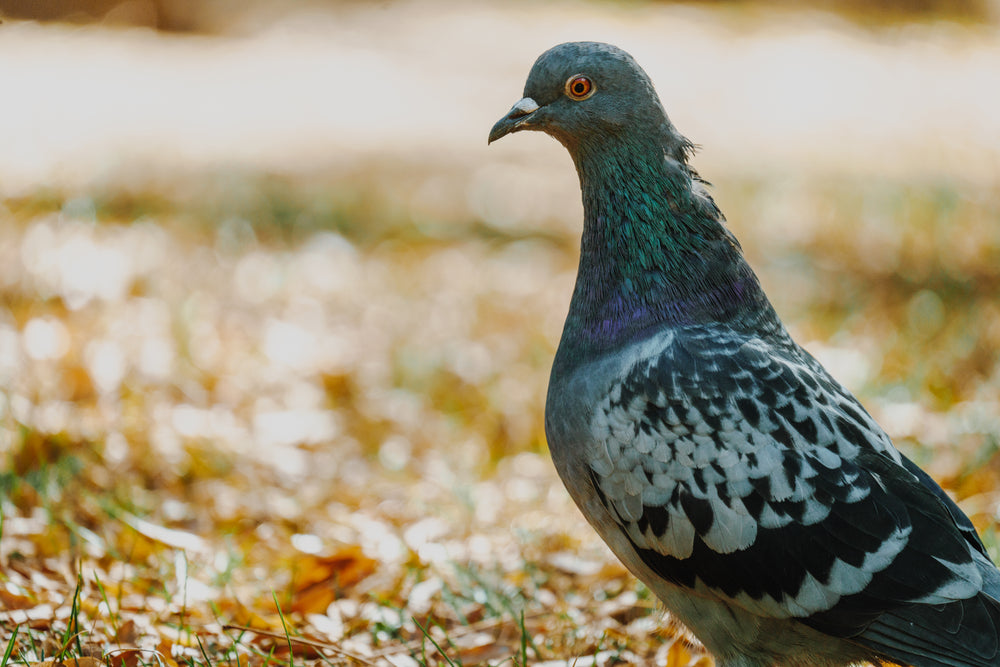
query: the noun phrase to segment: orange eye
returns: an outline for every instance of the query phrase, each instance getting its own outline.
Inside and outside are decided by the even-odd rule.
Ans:
[[[566,95],[575,100],[584,100],[591,96],[594,92],[595,88],[590,78],[583,75],[574,75],[567,80],[565,88]]]

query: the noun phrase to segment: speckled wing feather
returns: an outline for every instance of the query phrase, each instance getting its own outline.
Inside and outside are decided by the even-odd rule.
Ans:
[[[787,337],[749,338],[724,327],[687,327],[666,331],[633,348],[634,360],[595,409],[590,420],[590,443],[585,450],[591,481],[599,498],[619,523],[641,560],[658,575],[679,586],[708,590],[760,616],[797,619],[821,631],[924,664],[986,666],[1000,663],[997,625],[1000,584],[971,525],[937,486],[892,447],[889,438],[861,406],[810,356]]]

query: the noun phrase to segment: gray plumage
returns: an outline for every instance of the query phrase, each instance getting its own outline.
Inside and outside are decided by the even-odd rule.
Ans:
[[[571,496],[616,555],[698,636],[722,667],[835,667],[867,660],[925,667],[987,667],[1000,665],[1000,576],[968,519],[931,478],[895,450],[888,436],[845,388],[788,336],[704,184],[688,162],[692,147],[671,125],[646,74],[627,53],[604,43],[567,43],[540,55],[528,77],[523,98],[491,129],[490,142],[517,130],[542,130],[559,140],[570,152],[580,177],[585,213],[578,278],[551,377],[546,407],[546,431],[554,463]]]

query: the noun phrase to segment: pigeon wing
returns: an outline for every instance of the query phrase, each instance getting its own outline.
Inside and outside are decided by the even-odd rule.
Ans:
[[[997,665],[997,627],[1000,611],[995,601],[980,595],[992,566],[969,536],[968,521],[926,474],[920,473],[893,448],[888,437],[851,395],[788,338],[766,340],[708,328],[677,329],[641,345],[642,352],[592,413],[587,459],[590,483],[641,559],[654,573],[679,586],[708,589],[757,615],[797,619],[827,634],[850,638],[893,656],[960,655],[967,665]]]

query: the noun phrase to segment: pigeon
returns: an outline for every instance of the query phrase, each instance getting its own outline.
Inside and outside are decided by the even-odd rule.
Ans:
[[[614,553],[706,647],[720,667],[832,667],[866,662],[924,667],[984,667],[1000,665],[1000,574],[967,516],[927,474],[896,450],[887,434],[849,391],[789,336],[703,180],[689,162],[695,146],[671,124],[647,74],[626,51],[596,41],[559,44],[541,55],[530,70],[522,97],[490,130],[489,144],[513,132],[532,130],[548,133],[568,149],[580,178],[584,215],[578,275],[551,372],[545,411],[545,429],[553,462],[572,499]]]

